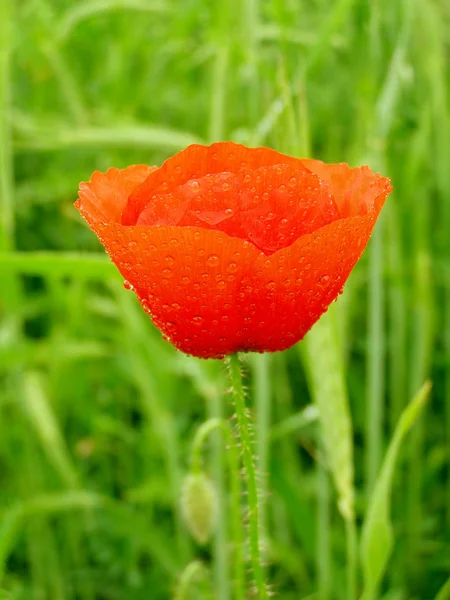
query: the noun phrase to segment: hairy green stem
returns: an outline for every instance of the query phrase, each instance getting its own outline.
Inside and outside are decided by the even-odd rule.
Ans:
[[[238,355],[232,355],[228,360],[229,371],[231,383],[231,391],[236,410],[238,432],[246,481],[246,488],[248,505],[249,533],[249,544],[252,574],[256,593],[255,597],[259,600],[268,600],[268,591],[265,583],[260,546],[260,529],[259,512],[258,491],[255,462],[252,446],[253,442],[250,431],[250,420],[245,402],[245,395],[243,386],[240,360]]]
[[[267,353],[255,355],[254,359],[254,394],[256,414],[256,445],[258,460],[257,464],[260,478],[260,482],[259,486],[260,496],[263,500],[260,505],[260,519],[262,536],[264,541],[267,535],[267,512],[264,500],[267,496],[269,469],[270,432],[271,412],[271,393],[270,360],[271,356]]]

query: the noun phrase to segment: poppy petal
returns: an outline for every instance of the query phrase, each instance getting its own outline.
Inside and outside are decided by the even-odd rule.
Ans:
[[[261,253],[250,242],[236,238],[231,238],[222,232],[191,227],[159,226],[155,227],[126,227],[116,223],[108,224],[96,223],[93,228],[123,276],[136,293],[143,307],[151,316],[155,325],[162,331],[164,337],[186,353],[204,357],[220,357],[240,349],[240,337],[241,319],[239,313],[239,295],[245,293],[241,291],[241,281]]]
[[[147,178],[149,174],[157,168],[144,165],[134,165],[121,170],[113,167],[104,173],[98,171],[94,172],[89,182],[81,182],[79,192],[79,198],[75,204],[83,213],[85,217],[89,216],[89,222],[96,220],[106,222],[119,222],[124,208],[132,191]]]
[[[373,173],[371,169],[367,166],[351,168],[346,163],[328,164],[312,159],[304,159],[303,162],[308,169],[315,173],[324,181],[328,183],[342,217],[363,216],[370,210],[378,208],[380,210],[386,197],[392,189],[389,179]]]
[[[243,289],[248,291],[242,299],[243,323],[248,339],[244,346],[247,350],[266,351],[282,350],[291,346],[301,339],[326,310],[331,302],[336,299],[367,244],[376,220],[376,214],[372,212],[363,217],[355,217],[339,220],[329,224],[315,232],[299,238],[294,244],[269,256],[261,257],[253,264],[252,271],[242,282]]]
[[[229,235],[250,241],[267,255],[293,243],[300,236],[315,230],[336,219],[339,215],[328,187],[314,173],[298,171],[295,167],[287,165],[275,165],[251,170],[243,169],[235,173],[219,173],[192,180],[176,188],[172,193],[155,196],[138,218],[137,225],[142,226],[161,225],[195,226],[223,231]]]
[[[135,225],[141,213],[145,207],[155,195],[169,193],[190,180],[223,172],[235,173],[244,168],[250,170],[257,169],[263,166],[282,164],[290,165],[300,171],[307,172],[308,169],[301,160],[288,156],[267,148],[248,148],[242,145],[231,142],[219,142],[209,146],[197,145],[192,145],[165,161],[161,167],[150,174],[144,182],[131,194],[122,216],[122,225]]]

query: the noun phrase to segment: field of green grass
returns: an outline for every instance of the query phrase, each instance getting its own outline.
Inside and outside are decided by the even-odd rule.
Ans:
[[[88,180],[93,171],[137,163],[158,164],[190,143],[232,140],[252,146],[266,145],[285,153],[356,165],[367,164],[391,178],[394,188],[368,247],[339,300],[303,341],[284,353],[245,356],[246,385],[254,421],[266,579],[276,597],[285,600],[450,600],[450,6],[449,0],[15,0],[0,0],[0,600],[234,600],[232,507],[229,441],[213,425],[201,448],[204,467],[217,492],[218,516],[212,537],[204,546],[194,540],[184,518],[180,498],[199,426],[213,418],[235,427],[225,364],[183,356],[163,340],[73,206],[79,182]]]

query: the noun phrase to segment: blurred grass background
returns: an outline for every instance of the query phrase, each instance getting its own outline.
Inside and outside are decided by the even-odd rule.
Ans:
[[[393,482],[392,517],[395,545],[383,582],[373,596],[390,600],[449,599],[450,547],[450,146],[449,69],[450,7],[448,0],[182,0],[21,0],[0,0],[0,599],[5,600],[165,600],[174,596],[182,571],[196,557],[212,570],[213,599],[233,600],[227,578],[227,508],[224,494],[215,540],[204,549],[194,545],[180,516],[179,496],[194,433],[207,417],[230,416],[224,368],[220,361],[199,361],[180,355],[161,339],[73,207],[79,181],[89,179],[93,170],[136,163],[157,164],[189,143],[230,139],[251,145],[268,145],[286,153],[371,166],[392,178],[394,188],[368,249],[331,314],[346,380],[332,380],[322,356],[328,340],[313,330],[310,341],[282,354],[248,358],[248,381],[256,407],[256,440],[264,489],[263,522],[268,541],[268,575],[280,599],[334,600],[352,597],[345,592],[346,534],[321,446],[341,445],[332,428],[318,429],[315,400],[333,406],[336,399],[320,393],[331,390],[350,399],[355,442],[356,524],[361,525],[376,486],[382,460],[402,410],[427,377],[433,380],[432,398],[403,447]],[[213,434],[208,471],[220,492],[228,487],[221,436]],[[209,592],[178,590],[180,600],[206,598]]]

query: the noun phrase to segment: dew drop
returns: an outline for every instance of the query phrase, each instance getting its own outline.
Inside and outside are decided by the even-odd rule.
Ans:
[[[207,260],[207,264],[210,266],[217,266],[219,263],[219,257],[216,255],[213,254],[209,256]]]
[[[222,289],[226,287],[226,282],[223,280],[219,280],[217,283],[217,287],[218,289]]]
[[[133,290],[133,286],[132,285],[128,280],[124,280],[124,281],[123,285],[126,290]]]
[[[231,208],[226,208],[224,212],[226,216],[230,216],[233,215],[233,209]]]
[[[173,256],[168,255],[165,257],[165,261],[167,265],[172,265],[174,264],[174,260]]]
[[[270,281],[266,284],[266,288],[270,290],[276,289],[275,288],[276,286],[275,281]]]
[[[327,275],[323,275],[319,280],[318,284],[322,286],[326,286],[328,285],[330,281],[330,277]]]

